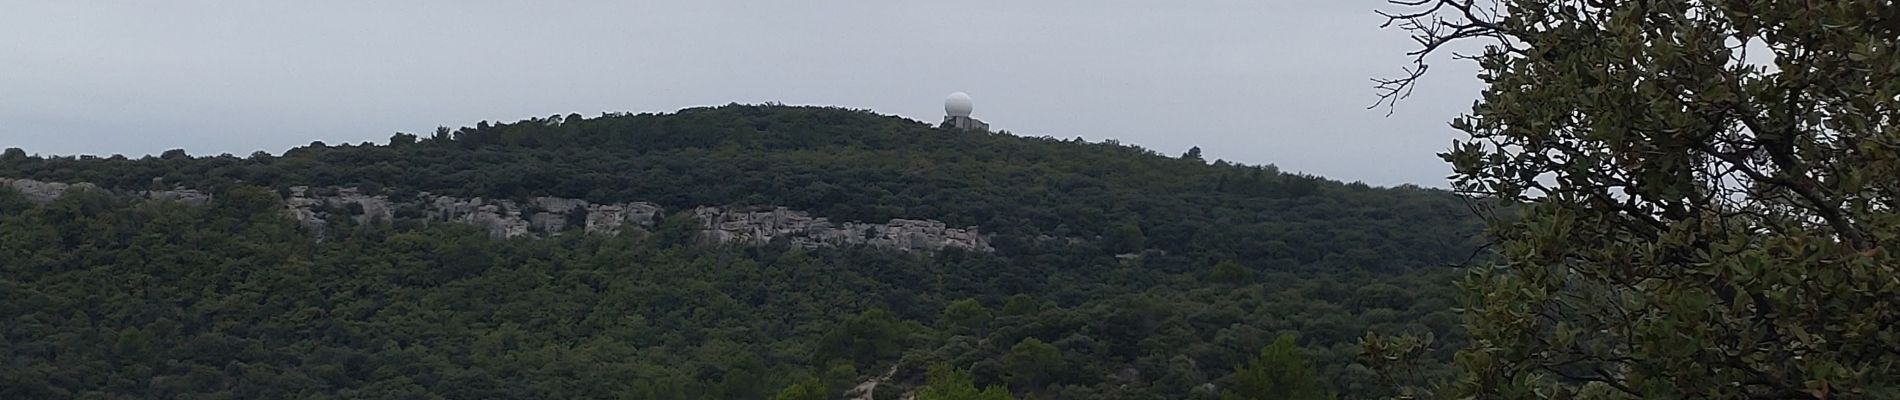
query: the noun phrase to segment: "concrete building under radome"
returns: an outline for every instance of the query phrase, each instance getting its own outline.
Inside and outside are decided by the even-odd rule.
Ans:
[[[971,131],[989,131],[989,125],[970,116],[973,110],[973,106],[970,96],[962,92],[956,92],[949,95],[945,102],[945,109],[946,115],[941,126]]]

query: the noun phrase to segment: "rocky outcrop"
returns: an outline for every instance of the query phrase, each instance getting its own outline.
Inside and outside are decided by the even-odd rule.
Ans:
[[[18,179],[0,178],[0,187],[9,188],[21,194],[27,201],[38,204],[44,204],[57,199],[70,191],[93,190],[105,191],[90,183],[77,183],[71,184],[55,182],[45,182],[28,179]],[[192,189],[177,188],[173,190],[139,191],[129,193],[140,198],[164,201],[174,201],[196,206],[205,204],[211,200],[211,196]],[[105,193],[112,194],[111,190]]]
[[[43,204],[54,200],[62,196],[69,190],[89,190],[98,189],[93,185],[88,183],[70,184],[51,182],[43,182],[25,179],[10,179],[0,178],[0,186],[8,187],[19,193],[30,202]]]
[[[211,196],[196,190],[179,188],[174,190],[154,191],[144,191],[138,192],[139,196],[149,199],[163,201],[173,201],[195,206],[201,206],[211,201]]]
[[[763,244],[783,239],[792,245],[806,248],[863,245],[905,251],[939,251],[949,248],[984,252],[993,251],[988,239],[974,228],[951,228],[939,221],[895,219],[883,224],[851,222],[834,223],[823,217],[813,217],[804,212],[780,208],[750,211],[708,207],[694,209],[693,215],[704,229],[702,235],[711,241]]]
[[[339,217],[351,218],[359,224],[394,221],[400,209],[405,216],[419,218],[425,221],[461,223],[481,228],[494,237],[507,238],[528,235],[556,235],[568,230],[571,222],[578,223],[581,230],[588,233],[617,233],[630,224],[640,227],[651,226],[662,209],[655,204],[642,202],[606,204],[593,204],[583,200],[548,197],[536,197],[524,203],[503,199],[463,198],[420,193],[411,201],[393,202],[385,195],[366,195],[353,188],[329,188],[315,189],[299,186],[292,187],[285,201],[288,213],[305,227],[320,230]]]
[[[286,213],[306,228],[320,232],[327,227],[333,218],[346,217],[352,218],[358,223],[384,222],[393,221],[393,213],[385,196],[370,196],[362,195],[352,188],[337,189],[323,195],[303,186],[290,187],[289,195],[284,201],[286,208]]]
[[[594,234],[614,234],[629,230],[646,230],[658,223],[664,210],[656,204],[644,202],[598,204],[579,199],[538,197],[519,202],[513,200],[440,196],[425,192],[395,200],[384,194],[364,193],[354,187],[290,187],[284,200],[285,214],[319,236],[337,222],[346,220],[361,225],[412,219],[428,222],[460,223],[475,226],[498,238],[556,235],[573,230]],[[884,223],[836,222],[787,208],[751,209],[724,207],[697,207],[691,213],[699,224],[701,237],[711,242],[759,245],[781,241],[805,248],[863,246],[909,252],[935,252],[947,249],[986,252],[994,251],[988,238],[974,227],[952,228],[933,220],[894,219]],[[48,203],[73,190],[105,190],[87,183],[72,184],[0,178],[0,187],[12,188],[33,203]],[[212,200],[212,196],[195,190],[180,188],[173,190],[145,191],[119,193],[145,199],[203,205]]]

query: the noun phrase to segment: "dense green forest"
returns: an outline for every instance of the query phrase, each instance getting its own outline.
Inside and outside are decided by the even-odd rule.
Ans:
[[[924,397],[961,398],[953,387],[992,388],[990,395],[1044,398],[1216,398],[1257,388],[1266,361],[1311,365],[1315,396],[1376,397],[1391,387],[1357,360],[1359,338],[1368,333],[1432,333],[1444,349],[1457,349],[1464,336],[1453,308],[1453,267],[1474,256],[1480,224],[1461,199],[1445,191],[1413,187],[1379,188],[1184,155],[1170,156],[1123,144],[941,129],[911,120],[837,108],[732,105],[659,114],[550,117],[392,137],[388,144],[310,145],[274,155],[193,157],[177,150],[155,157],[41,157],[13,148],[0,155],[0,177],[91,183],[112,189],[195,188],[215,194],[203,207],[79,192],[42,205],[0,188],[0,369],[0,398],[116,397],[639,398],[834,398],[862,381],[889,375],[881,399],[921,385]],[[868,248],[748,247],[700,243],[685,225],[664,223],[647,233],[495,239],[473,228],[405,222],[348,226],[317,240],[281,213],[283,191],[296,186],[350,186],[398,197],[419,192],[489,198],[572,197],[598,202],[651,201],[676,214],[700,205],[784,206],[839,220],[933,219],[992,233],[997,252],[896,253]],[[1421,367],[1434,376],[1449,350],[1432,353]]]

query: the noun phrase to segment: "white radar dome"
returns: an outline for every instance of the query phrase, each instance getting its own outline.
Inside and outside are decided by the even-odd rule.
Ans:
[[[970,96],[962,92],[956,92],[949,95],[945,102],[944,108],[948,116],[965,117],[970,116],[973,109],[972,102]]]

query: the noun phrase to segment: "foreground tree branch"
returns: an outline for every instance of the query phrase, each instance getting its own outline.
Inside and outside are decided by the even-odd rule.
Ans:
[[[1900,226],[1900,198],[1900,13],[1900,5],[1890,1],[1398,0],[1380,14],[1419,44],[1399,77],[1374,79],[1379,106],[1390,106],[1408,96],[1434,60],[1475,61],[1488,88],[1472,111],[1451,125],[1470,136],[1440,156],[1453,165],[1452,187],[1459,193],[1515,206],[1515,212],[1486,217],[1496,244],[1495,265],[1471,267],[1463,306],[1473,345],[1459,352],[1460,378],[1435,385],[1438,395],[1483,398],[1900,398],[1900,391]],[[1486,48],[1481,55],[1440,54],[1470,41]]]

